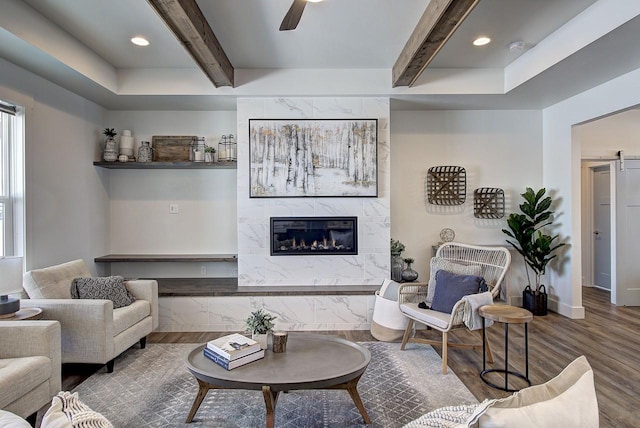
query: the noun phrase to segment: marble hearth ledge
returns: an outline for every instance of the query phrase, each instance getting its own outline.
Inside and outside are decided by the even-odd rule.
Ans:
[[[159,298],[159,332],[201,332],[242,331],[246,328],[244,321],[251,312],[263,308],[276,316],[276,329],[292,331],[345,330],[370,330],[375,297],[372,291],[365,295],[282,295],[254,295],[198,296],[172,296]]]
[[[156,331],[171,332],[244,331],[244,321],[251,311],[262,308],[277,316],[276,329],[293,331],[342,330],[366,330],[370,329],[375,298],[374,293],[381,285],[363,285],[267,286],[238,286],[236,278],[159,278],[159,311],[160,325]]]

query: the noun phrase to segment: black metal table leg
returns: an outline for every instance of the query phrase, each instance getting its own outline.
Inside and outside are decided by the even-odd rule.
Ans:
[[[485,319],[486,318],[482,317],[482,327],[483,351],[482,356],[483,354],[483,373],[486,369],[486,330]]]
[[[531,383],[529,380],[529,361],[528,340],[528,323],[525,323],[524,327],[525,337],[525,379],[529,382],[529,386]]]
[[[504,323],[505,337],[505,366],[504,370],[505,380],[505,385],[504,389],[507,390],[508,388],[508,372],[509,374],[508,367],[508,334],[509,330],[508,328],[509,324],[508,323]]]

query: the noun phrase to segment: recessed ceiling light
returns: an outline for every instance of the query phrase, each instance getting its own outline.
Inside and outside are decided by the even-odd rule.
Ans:
[[[136,45],[141,46],[148,46],[150,43],[146,38],[138,36],[131,38],[131,42]]]
[[[307,2],[320,2],[324,0],[322,0],[307,0]]]
[[[488,44],[492,41],[491,40],[489,37],[481,36],[483,37],[479,37],[473,41],[473,45],[478,46],[483,46]]]

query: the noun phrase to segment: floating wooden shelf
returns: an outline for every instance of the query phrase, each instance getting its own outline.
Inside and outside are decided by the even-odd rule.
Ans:
[[[179,262],[237,262],[237,254],[110,254],[104,256],[95,258],[93,262]]]
[[[237,162],[218,162],[214,163],[196,162],[116,162],[94,161],[92,165],[110,169],[237,169]]]

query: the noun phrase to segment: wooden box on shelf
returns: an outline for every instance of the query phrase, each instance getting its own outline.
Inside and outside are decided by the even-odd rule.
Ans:
[[[190,160],[189,155],[190,144],[198,137],[195,136],[152,136],[153,156],[153,162],[187,162]]]

